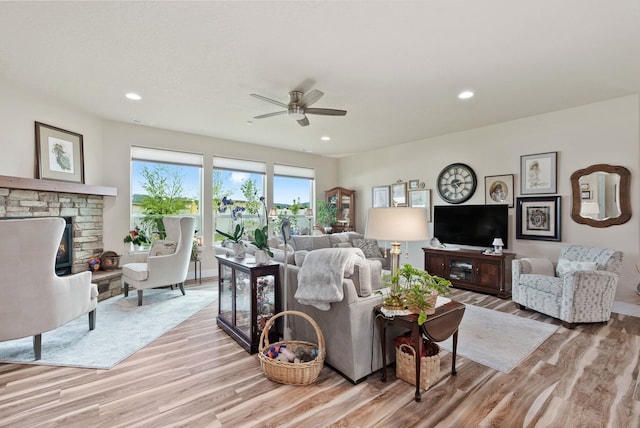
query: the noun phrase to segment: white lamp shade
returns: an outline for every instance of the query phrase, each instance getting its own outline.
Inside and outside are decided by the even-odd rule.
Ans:
[[[492,245],[497,246],[503,246],[504,244],[501,238],[494,238]]]
[[[370,208],[368,214],[365,237],[371,239],[391,241],[423,241],[429,239],[427,220],[427,213],[425,208],[395,207],[387,208]]]

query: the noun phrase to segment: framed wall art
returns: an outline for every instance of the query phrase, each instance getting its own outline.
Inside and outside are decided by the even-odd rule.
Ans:
[[[521,156],[520,177],[522,195],[529,194],[545,194],[556,193],[557,186],[556,182],[557,172],[557,152],[542,153]]]
[[[418,190],[419,188],[419,180],[409,180],[408,185],[408,189],[409,191],[414,190]]]
[[[432,221],[431,216],[431,189],[424,189],[422,190],[415,190],[409,191],[409,207],[416,207],[425,208],[427,211],[427,221],[430,222]]]
[[[407,182],[403,182],[399,181],[391,185],[391,199],[393,206],[407,206]]]
[[[386,185],[381,186],[376,186],[372,187],[372,208],[382,208],[390,206],[390,186]]]
[[[540,196],[538,197],[518,197],[516,205],[516,238],[534,240],[559,241],[561,240],[560,214],[561,196]]]
[[[36,152],[39,179],[46,179],[84,183],[83,135],[55,127],[38,122],[35,122],[35,130]]]
[[[511,209],[514,205],[514,174],[507,174],[505,175],[485,176],[485,204],[489,205],[492,204],[507,204]]]

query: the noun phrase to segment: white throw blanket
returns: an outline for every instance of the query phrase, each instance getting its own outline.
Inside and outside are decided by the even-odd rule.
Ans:
[[[328,311],[332,302],[342,301],[344,296],[342,282],[344,274],[353,274],[355,261],[359,258],[365,259],[364,253],[358,248],[327,248],[310,251],[306,256],[303,264],[298,274],[298,287],[294,297],[302,304],[311,305],[321,310]]]

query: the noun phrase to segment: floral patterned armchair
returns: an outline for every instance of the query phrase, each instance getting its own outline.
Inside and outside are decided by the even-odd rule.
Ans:
[[[531,309],[561,320],[563,325],[568,328],[574,328],[577,323],[608,322],[610,315],[622,263],[623,253],[616,250],[573,245],[562,248],[559,260],[555,268],[550,260],[539,258],[525,258],[512,261],[512,300],[522,309]]]

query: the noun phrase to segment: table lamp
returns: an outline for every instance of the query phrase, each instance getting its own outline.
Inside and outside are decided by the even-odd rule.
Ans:
[[[395,275],[399,267],[399,257],[401,253],[400,245],[400,241],[426,241],[429,237],[427,222],[427,213],[425,208],[395,207],[390,207],[386,208],[373,208],[369,209],[365,234],[365,238],[387,241],[391,241],[391,274]]]
[[[494,247],[494,253],[497,254],[502,254],[502,248],[504,244],[501,238],[494,238],[492,244]]]

